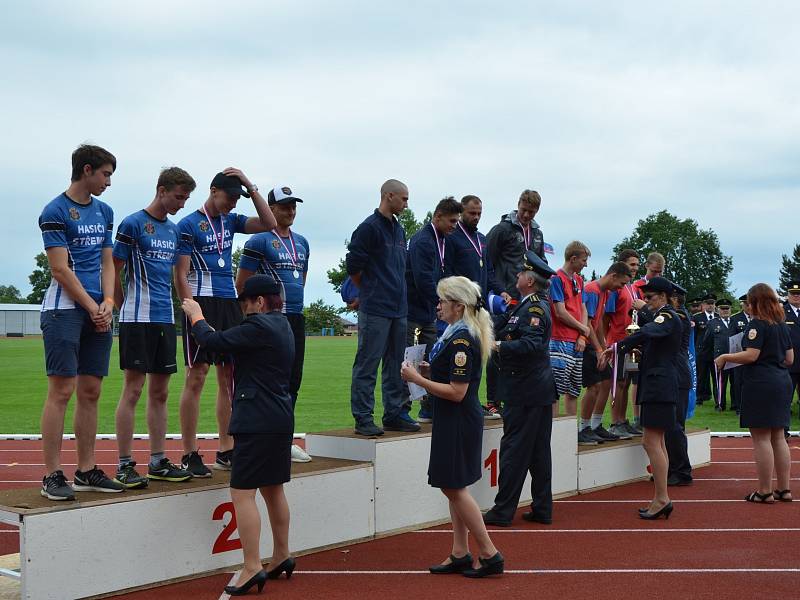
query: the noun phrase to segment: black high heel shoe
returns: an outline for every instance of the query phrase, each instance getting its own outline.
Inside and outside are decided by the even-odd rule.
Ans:
[[[504,568],[504,558],[498,551],[495,555],[487,559],[479,558],[481,566],[477,569],[469,568],[462,571],[462,575],[471,578],[482,578],[491,575],[503,574]]]
[[[271,580],[278,579],[282,572],[286,572],[286,578],[290,579],[297,563],[293,557],[288,557],[274,569],[266,572],[266,578]]]
[[[238,587],[233,585],[225,586],[224,591],[231,596],[239,596],[247,594],[250,589],[254,586],[257,586],[258,593],[260,594],[266,582],[268,575],[266,571],[261,570],[244,584]]]
[[[452,561],[448,564],[442,564],[429,567],[430,574],[446,574],[461,573],[465,570],[471,568],[473,560],[471,554],[468,553],[464,556],[459,558],[452,555],[448,558]]]
[[[668,519],[674,508],[672,502],[667,503],[669,504],[664,505],[661,509],[654,513],[651,513],[646,510],[643,512],[639,511],[639,518],[646,520],[654,520],[658,519],[662,514],[665,518],[665,520]]]

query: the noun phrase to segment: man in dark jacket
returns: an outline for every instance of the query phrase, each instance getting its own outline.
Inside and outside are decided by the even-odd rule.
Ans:
[[[549,342],[552,326],[548,301],[537,296],[539,292],[545,290],[555,272],[532,251],[528,251],[518,277],[517,288],[521,301],[511,312],[505,326],[498,334],[495,349],[499,359],[500,377],[498,381],[498,393],[505,399],[503,436],[500,447],[500,473],[494,506],[484,516],[484,523],[509,527],[516,510],[527,473],[533,473],[531,511],[523,514],[525,520],[548,524],[552,521],[552,490],[551,485],[552,467],[550,443],[552,427],[552,406],[557,398],[549,351]]]
[[[716,296],[712,294],[707,294],[702,299],[700,312],[693,315],[692,319],[695,329],[697,376],[697,405],[701,404],[712,397],[712,392],[716,398],[716,381],[713,374],[713,348],[705,343],[706,330],[709,322],[716,316],[715,307]]]
[[[792,398],[800,383],[800,346],[800,280],[791,281],[787,289],[787,300],[784,304],[784,308],[786,320],[785,322],[789,329],[792,344],[795,349],[795,357],[794,362],[789,369],[793,387]]]
[[[730,352],[729,339],[734,332],[731,317],[731,301],[725,298],[721,298],[715,303],[719,315],[710,320],[706,328],[705,338],[702,343],[704,350],[710,350],[714,359],[723,354]],[[717,382],[714,387],[715,393],[715,410],[722,412],[726,409],[726,397],[731,370],[724,370],[717,379]]]
[[[454,250],[449,238],[455,229],[463,206],[451,196],[440,201],[435,208],[431,222],[420,229],[409,241],[405,275],[408,299],[408,306],[406,336],[406,345],[426,344],[426,361],[428,352],[437,339],[436,316],[436,307],[439,301],[437,293],[437,285],[440,279],[453,275]],[[429,401],[425,395],[420,401],[419,422],[432,422],[432,413]],[[415,423],[409,415],[411,402],[407,395],[400,418],[409,423]]]
[[[744,294],[737,299],[740,301],[742,310],[731,316],[729,332],[731,336],[744,333],[748,327],[751,317],[747,300],[747,295]],[[738,415],[740,411],[740,405],[742,381],[742,370],[734,367],[731,371],[731,409],[736,411]]]
[[[382,184],[380,205],[352,234],[346,257],[347,272],[353,282],[359,289],[359,299],[352,307],[358,308],[358,347],[353,367],[351,390],[351,409],[355,422],[355,433],[367,436],[381,436],[384,430],[375,425],[373,418],[374,402],[374,390],[378,365],[382,362],[382,399],[384,407],[383,422],[385,428],[401,431],[419,431],[417,422],[407,422],[400,417],[406,389],[399,374],[404,354],[406,331],[407,299],[405,280],[406,256],[406,235],[397,217],[408,205],[408,187],[398,180],[391,179]]]
[[[541,198],[538,192],[531,190],[524,190],[520,196],[517,209],[503,216],[500,222],[491,229],[487,236],[489,258],[494,266],[496,279],[500,287],[511,296],[518,299],[519,293],[516,287],[517,275],[521,268],[526,252],[531,250],[545,261],[543,235],[540,227],[534,219],[540,208]]]

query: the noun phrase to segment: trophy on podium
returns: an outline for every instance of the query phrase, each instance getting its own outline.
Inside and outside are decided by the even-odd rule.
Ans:
[[[625,355],[624,368],[625,373],[639,372],[639,361],[635,350],[630,350],[632,351]],[[630,324],[626,327],[626,335],[630,336],[640,330],[638,323],[638,311],[634,309],[631,314],[632,320]]]

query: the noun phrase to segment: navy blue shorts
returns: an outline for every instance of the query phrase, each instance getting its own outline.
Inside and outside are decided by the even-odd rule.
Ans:
[[[46,370],[48,376],[74,377],[78,375],[107,376],[111,349],[113,339],[111,331],[96,333],[94,324],[86,311],[82,308],[50,310],[42,312],[40,318],[45,350]]]

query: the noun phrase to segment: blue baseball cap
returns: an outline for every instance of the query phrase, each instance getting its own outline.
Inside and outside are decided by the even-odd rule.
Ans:
[[[350,276],[348,276],[342,285],[340,293],[343,301],[347,304],[349,304],[358,299],[359,295],[359,291],[357,286],[355,285]]]

